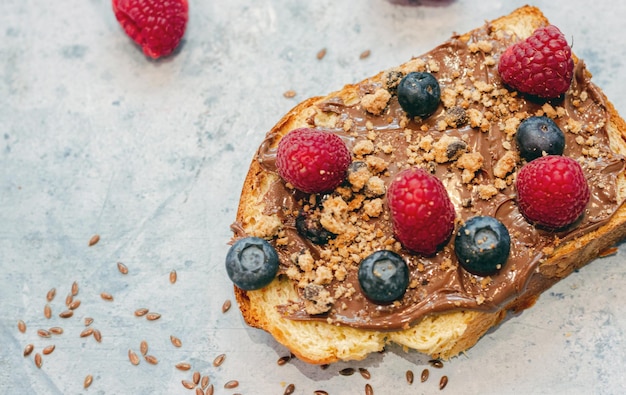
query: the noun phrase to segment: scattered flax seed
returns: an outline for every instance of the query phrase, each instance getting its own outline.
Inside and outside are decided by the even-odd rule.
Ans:
[[[414,374],[412,370],[407,370],[405,375],[407,380],[408,384],[412,384],[414,380]]]
[[[84,325],[87,326],[91,325],[93,323],[94,319],[90,317],[85,317],[84,321]]]
[[[67,306],[69,306],[73,301],[73,296],[72,294],[68,294],[65,300],[66,307]]]
[[[193,382],[186,380],[182,380],[181,382],[183,386],[184,387],[188,389],[192,389],[196,386],[195,385]]]
[[[358,368],[359,372],[363,378],[368,379],[372,378],[370,373],[367,369],[363,368]]]
[[[100,295],[103,300],[109,301],[113,301],[113,297],[110,293],[104,292],[103,291]]]
[[[283,395],[292,395],[295,391],[295,385],[292,383],[291,382],[286,388]]]
[[[328,395],[328,392],[321,390],[316,390],[315,392],[314,390],[314,395]]]
[[[149,311],[149,309],[145,308],[141,308],[139,309],[138,309],[134,312],[135,316],[140,317],[146,315]]]
[[[155,357],[151,355],[145,355],[144,358],[148,363],[155,365],[158,363],[158,359]]]
[[[228,299],[223,303],[222,308],[222,313],[226,313],[231,307],[232,303],[230,299]]]
[[[323,370],[329,369],[327,368],[331,365],[327,364],[323,364],[319,366],[321,367],[320,368]]]
[[[93,376],[91,375],[87,375],[84,380],[84,387],[85,389],[89,387],[92,384],[93,380]]]
[[[89,241],[88,246],[92,246],[98,243],[100,239],[100,237],[97,233],[96,235],[92,236],[90,240]]]
[[[37,332],[37,334],[41,337],[45,338],[49,338],[51,335],[49,331],[44,329],[39,329]]]
[[[448,383],[448,377],[445,375],[441,377],[439,384],[439,389],[441,390],[445,388]]]
[[[137,354],[133,351],[129,349],[128,354],[129,359],[132,364],[134,365],[138,365],[140,361],[140,360]]]
[[[42,366],[43,361],[42,360],[41,354],[37,353],[36,353],[34,358],[35,366],[36,364],[37,368],[41,368]]]
[[[177,274],[176,270],[172,270],[169,275],[169,280],[171,284],[172,284],[176,283],[177,279]]]
[[[98,329],[94,329],[93,335],[95,340],[99,343],[101,343],[102,339],[102,337],[101,333]]]
[[[64,331],[63,328],[59,327],[52,327],[48,329],[51,334],[58,335],[63,334]]]
[[[72,296],[76,296],[78,294],[79,286],[78,288],[78,283],[75,281],[74,281],[71,288],[71,292]]]
[[[179,370],[184,371],[190,370],[191,366],[189,363],[181,362],[174,366]]]
[[[157,320],[162,316],[158,313],[149,313],[146,315],[146,319],[152,321]]]
[[[360,54],[359,58],[362,59],[368,58],[371,54],[371,52],[369,49],[364,51]]]
[[[232,389],[238,387],[239,383],[237,380],[230,380],[224,384],[224,388],[227,389]]]
[[[205,395],[213,395],[214,393],[214,388],[213,384],[210,384],[206,390],[205,393]]]
[[[84,329],[80,334],[80,337],[85,337],[89,336],[93,334],[93,328],[86,328],[88,329]]]
[[[224,354],[220,354],[215,358],[213,362],[213,366],[218,367],[224,362],[226,355]]]
[[[204,392],[202,388],[198,387],[197,386],[195,390],[196,394],[197,395],[204,395]]]
[[[27,344],[25,348],[23,353],[24,357],[26,357],[31,354],[34,349],[34,345],[32,344]]]
[[[140,351],[143,356],[147,355],[148,349],[148,345],[146,341],[144,340],[142,340],[140,344]]]
[[[200,385],[203,390],[207,388],[208,385],[210,380],[209,376],[203,376],[201,379]]]
[[[180,339],[172,335],[171,334],[170,339],[172,344],[176,347],[181,347],[182,345],[182,343]]]
[[[616,247],[610,247],[600,252],[599,257],[605,257],[617,254],[618,250],[618,248]]]
[[[429,360],[430,365],[436,368],[442,368],[443,366],[443,362],[441,360],[435,359],[431,359],[433,360]]]
[[[56,294],[56,290],[57,289],[53,288],[49,290],[46,296],[47,301],[50,302],[53,300]]]
[[[23,320],[19,320],[17,325],[18,329],[21,333],[25,333],[26,331],[26,325],[24,321]]]
[[[46,304],[44,308],[44,314],[45,318],[50,319],[51,317],[52,311],[51,313],[51,308],[49,304]]]
[[[296,92],[293,90],[288,90],[284,92],[283,95],[286,98],[292,98],[296,96]]]
[[[339,371],[339,374],[345,376],[350,376],[355,373],[355,369],[350,367],[349,368],[345,368]]]
[[[117,262],[117,267],[119,272],[125,275],[126,274],[128,273],[128,269],[126,265],[121,262]]]
[[[327,50],[328,49],[324,48],[317,52],[316,56],[318,60],[321,60],[326,56]]]
[[[421,378],[420,378],[422,383],[427,381],[429,377],[429,371],[428,369],[424,369],[421,374]]]
[[[55,345],[50,345],[46,347],[42,350],[42,353],[45,355],[51,354],[54,351],[55,347]]]
[[[284,365],[291,360],[291,355],[287,355],[289,356],[283,356],[278,359],[277,364],[280,366]]]
[[[70,310],[74,310],[80,306],[81,302],[81,301],[77,299],[70,303],[68,307]]]
[[[59,314],[59,317],[64,318],[69,318],[73,316],[73,311],[71,310],[65,310]]]
[[[192,376],[192,380],[196,386],[197,385],[201,382],[200,381],[201,376],[199,371],[195,371]]]
[[[374,392],[372,387],[369,383],[365,385],[365,395],[374,395]]]

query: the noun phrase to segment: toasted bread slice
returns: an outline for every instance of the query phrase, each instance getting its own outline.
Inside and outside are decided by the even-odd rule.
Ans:
[[[244,184],[234,229],[235,237],[256,236],[269,240],[278,251],[282,263],[278,277],[267,287],[249,292],[235,287],[235,295],[246,323],[265,330],[299,358],[310,363],[325,364],[341,360],[360,360],[391,342],[446,360],[472,347],[486,331],[499,323],[509,311],[520,311],[532,306],[542,292],[626,236],[626,186],[623,157],[626,153],[626,124],[599,88],[593,85],[582,61],[575,57],[575,78],[569,91],[559,100],[539,101],[522,95],[503,85],[497,73],[497,60],[506,47],[531,35],[536,29],[549,23],[538,8],[526,6],[461,36],[455,36],[441,46],[402,65],[322,97],[309,98],[296,106],[269,132],[251,164]],[[388,185],[394,174],[409,166],[422,166],[443,177],[459,216],[459,223],[471,216],[481,214],[499,216],[510,228],[515,257],[498,274],[482,277],[466,273],[455,263],[452,242],[430,258],[407,252],[392,236],[384,193],[367,186],[371,179]],[[565,230],[551,231],[536,228],[521,217],[515,205],[513,181],[523,162],[515,153],[514,132],[521,118],[541,113],[555,119],[568,138],[565,153],[581,162],[592,189],[592,199],[582,220]],[[352,151],[353,160],[366,163],[369,179],[349,182],[326,196],[307,195],[294,190],[279,177],[272,161],[279,141],[287,133],[299,127],[314,127],[341,134]],[[399,252],[410,262],[412,283],[405,299],[395,306],[381,308],[364,301],[357,286],[345,286],[361,259],[376,249],[389,249]],[[443,92],[439,110],[427,119],[408,119],[398,106],[394,91],[399,78],[409,72],[427,70],[438,78]],[[299,211],[316,208],[330,216],[324,227],[338,236],[326,245],[315,245],[297,233],[294,222]],[[303,289],[312,284],[329,288],[326,301],[303,296]],[[460,150],[450,151],[450,141],[462,142]]]

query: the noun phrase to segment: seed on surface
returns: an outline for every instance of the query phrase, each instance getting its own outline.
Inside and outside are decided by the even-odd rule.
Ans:
[[[149,313],[147,314],[146,315],[146,319],[152,321],[157,320],[162,316],[158,313]]]
[[[172,270],[169,275],[169,280],[171,284],[172,284],[176,283],[177,279],[177,274],[176,270]]]
[[[283,95],[286,98],[292,98],[296,96],[296,92],[293,90],[288,90],[284,92]]]
[[[42,359],[41,354],[37,353],[36,352],[34,359],[35,365],[39,368],[41,368],[43,362]]]
[[[213,395],[214,393],[214,388],[213,384],[210,384],[206,390],[205,393],[205,395]]]
[[[92,384],[93,380],[93,376],[89,374],[89,375],[86,376],[84,380],[84,387],[85,389],[89,387]]]
[[[227,389],[231,389],[236,388],[239,384],[240,383],[236,380],[230,380],[224,384],[224,388]]]
[[[182,380],[182,382],[181,382],[183,386],[184,387],[188,389],[192,389],[196,386],[195,385],[193,382],[186,380]]]
[[[44,314],[45,318],[50,319],[51,317],[52,311],[51,313],[51,308],[49,304],[46,304],[44,307]]]
[[[121,262],[117,262],[117,267],[119,272],[123,274],[127,274],[128,273],[128,269],[126,265]]]
[[[316,390],[315,392],[314,390],[314,395],[328,395],[328,392],[321,390]]]
[[[369,383],[365,385],[365,394],[368,395],[374,395],[374,392],[372,387]]]
[[[198,387],[197,386],[195,390],[196,394],[197,395],[204,395],[204,390],[203,392],[202,388]]]
[[[182,343],[180,339],[172,335],[171,334],[170,339],[172,344],[176,347],[181,347],[182,345]]]
[[[63,328],[59,327],[52,327],[48,329],[51,334],[59,335],[63,333],[64,332]]]
[[[412,370],[407,370],[405,375],[407,380],[408,384],[412,384],[414,380],[414,372],[413,374]]]
[[[208,377],[210,376],[203,376],[201,380],[200,385],[203,390],[208,386],[210,378]]]
[[[372,378],[370,373],[367,369],[363,368],[358,368],[359,372],[363,378],[368,379]]]
[[[34,349],[34,345],[32,344],[27,344],[25,348],[23,353],[24,357],[26,357],[31,354]]]
[[[95,340],[99,343],[101,343],[102,337],[101,333],[98,329],[94,329],[93,334]]]
[[[231,307],[232,303],[230,299],[228,299],[223,303],[222,308],[222,313],[224,313],[228,311]]]
[[[37,334],[41,337],[45,338],[49,338],[51,335],[49,331],[44,329],[39,329],[37,332]]]
[[[100,239],[100,237],[98,234],[94,234],[89,241],[88,245],[91,246],[92,246],[98,243]]]
[[[441,390],[445,388],[448,383],[448,377],[445,375],[441,377],[439,384],[439,389]]]
[[[110,293],[104,292],[103,291],[100,295],[103,300],[109,301],[113,301],[113,297]]]
[[[91,325],[93,323],[94,319],[90,317],[85,317],[84,320],[84,325],[87,326]]]
[[[80,306],[81,302],[81,301],[77,299],[70,303],[71,304],[67,307],[71,310],[74,310]]]
[[[140,344],[140,350],[141,354],[145,356],[147,354],[148,350],[148,345],[146,341],[144,340],[142,340]]]
[[[424,369],[421,374],[421,381],[422,383],[428,380],[429,376],[429,371],[428,369]]]
[[[182,362],[174,366],[179,370],[186,371],[190,369],[191,367],[190,363]]]
[[[84,329],[80,334],[80,337],[85,337],[89,336],[93,334],[93,328],[86,328],[88,329]]]
[[[224,361],[226,356],[225,354],[220,354],[215,358],[213,362],[213,366],[217,367],[221,365]]]
[[[292,395],[295,391],[295,385],[293,384],[289,384],[286,388],[284,392],[284,395]]]
[[[283,356],[278,359],[277,364],[280,366],[284,365],[291,360],[291,355],[287,355],[289,356]]]
[[[323,370],[325,370],[331,365],[327,364],[323,364],[321,366],[320,364],[320,368]]]
[[[55,288],[51,288],[47,293],[46,298],[48,302],[51,302],[54,298],[56,294],[56,290]]]
[[[371,52],[370,50],[366,50],[362,52],[359,57],[360,59],[364,59],[370,56]]]
[[[440,360],[436,359],[433,359],[429,360],[430,365],[436,368],[443,368],[443,362]]]
[[[24,321],[23,320],[19,320],[17,325],[18,329],[21,333],[25,333],[26,331],[26,325]]]
[[[355,369],[350,367],[348,368],[340,369],[339,374],[345,376],[349,376],[355,373]]]
[[[75,281],[74,281],[71,288],[71,292],[72,296],[76,296],[78,294],[79,286],[78,288],[78,283]]]
[[[66,306],[69,306],[73,301],[73,296],[71,293],[67,295],[65,301]]]
[[[46,347],[42,350],[42,353],[45,355],[47,355],[53,352],[55,348],[55,345],[50,345]]]
[[[197,386],[199,384],[200,380],[201,377],[200,372],[196,371],[193,373],[192,380]]]
[[[150,311],[146,308],[142,308],[138,309],[134,312],[135,316],[140,317],[145,315]]]
[[[134,365],[138,365],[140,361],[140,360],[137,354],[133,351],[129,349],[128,354],[130,362]]]
[[[318,60],[320,60],[324,58],[327,52],[327,50],[328,49],[324,48],[317,52],[316,56]]]
[[[155,365],[158,363],[158,359],[155,357],[151,355],[145,355],[144,358],[148,363]]]
[[[64,318],[69,318],[73,316],[73,311],[71,310],[65,310],[59,314],[59,317]]]

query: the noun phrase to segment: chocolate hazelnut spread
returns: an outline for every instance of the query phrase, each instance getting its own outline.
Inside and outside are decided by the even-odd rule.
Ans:
[[[427,314],[460,309],[496,311],[518,298],[542,281],[553,282],[538,271],[542,261],[558,243],[589,232],[607,222],[620,205],[616,188],[616,177],[623,169],[625,159],[611,152],[607,130],[608,117],[603,96],[592,83],[583,61],[577,60],[573,83],[564,97],[550,102],[536,101],[515,92],[503,85],[497,71],[497,57],[517,39],[499,33],[493,38],[488,25],[466,40],[456,37],[411,62],[416,70],[432,72],[441,85],[442,99],[437,111],[426,119],[409,119],[399,105],[393,89],[406,68],[390,70],[357,86],[360,99],[384,88],[391,95],[375,95],[389,101],[382,111],[378,101],[376,111],[368,111],[359,99],[346,102],[340,97],[328,97],[315,103],[317,113],[309,118],[310,126],[330,131],[342,137],[353,154],[353,160],[366,163],[374,176],[388,186],[398,172],[407,167],[420,166],[435,174],[444,184],[455,207],[458,223],[480,214],[494,216],[506,226],[511,236],[511,248],[508,260],[496,274],[484,277],[468,273],[458,264],[451,239],[435,255],[425,257],[406,250],[394,239],[391,221],[385,202],[379,211],[370,209],[385,200],[384,192],[371,193],[366,187],[355,187],[348,182],[326,196],[311,196],[291,188],[277,177],[264,197],[264,215],[280,217],[283,227],[273,241],[281,260],[281,275],[291,278],[303,299],[277,308],[289,319],[311,319],[366,329],[399,330],[416,323]],[[517,124],[526,117],[537,114],[550,116],[564,132],[566,139],[564,155],[574,158],[582,165],[590,187],[591,197],[583,216],[568,228],[556,231],[538,228],[523,218],[516,205],[514,179],[523,162],[517,153],[514,136]],[[372,303],[360,292],[357,276],[358,263],[366,256],[379,249],[391,249],[403,256],[410,269],[410,284],[402,299],[387,305]],[[328,213],[327,229],[338,236],[324,245],[315,244],[295,230],[296,217],[304,210],[320,210],[322,218]],[[279,137],[270,132],[255,157],[265,171],[276,173],[274,152]],[[320,286],[327,290],[324,313],[306,308],[311,294],[318,295]],[[243,228],[235,223],[232,228],[239,237],[245,235]],[[331,202],[346,203],[332,206]]]

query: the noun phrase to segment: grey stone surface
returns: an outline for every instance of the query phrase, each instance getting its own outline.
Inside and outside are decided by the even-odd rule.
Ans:
[[[221,304],[234,296],[223,265],[239,195],[251,157],[267,130],[298,101],[335,90],[416,56],[445,40],[523,5],[525,1],[429,1],[417,6],[401,6],[382,0],[338,1],[192,1],[186,39],[174,56],[158,61],[148,60],[121,31],[106,0],[1,0],[0,13],[0,392],[8,394],[163,394],[192,393],[180,385],[195,369],[210,376],[218,393],[279,394],[292,382],[298,393],[309,394],[320,388],[332,395],[362,393],[369,382],[377,394],[439,393],[437,380],[445,373],[450,379],[445,394],[620,394],[626,387],[626,327],[624,246],[617,255],[599,260],[555,286],[534,307],[487,334],[472,350],[432,371],[428,382],[408,385],[403,377],[410,368],[417,376],[428,365],[426,357],[394,348],[360,362],[336,364],[325,370],[296,361],[281,367],[275,361],[288,352],[263,332],[245,326],[236,308],[222,315]],[[560,27],[620,112],[626,115],[626,52],[622,31],[626,2],[534,1],[554,23]],[[131,366],[127,356],[129,348],[138,353],[140,340],[146,340],[160,363]],[[74,280],[79,284],[80,306],[69,320],[58,318]],[[22,352],[28,342],[39,352],[49,343],[57,346],[38,369]],[[94,317],[93,327],[102,331],[102,343],[79,337],[85,317]],[[347,366],[368,368],[372,379],[336,374]],[[150,322],[132,313],[141,306],[163,314],[161,319]],[[47,291],[56,287],[52,319],[43,318]],[[37,336],[36,329],[63,326],[64,333],[46,340]],[[179,361],[190,361],[194,370],[184,373],[173,368]],[[224,391],[223,384],[232,378],[240,381],[238,389]],[[213,359],[224,352],[227,360],[218,369],[212,365]],[[83,390],[83,380],[88,373],[95,377],[90,389]],[[181,349],[170,345],[170,334],[183,340]],[[20,318],[29,325],[25,335],[16,330]],[[115,266],[121,260],[130,271],[122,276]],[[88,240],[99,233],[101,242],[88,248]],[[167,280],[172,269],[179,275],[175,285]],[[327,56],[319,62],[314,55],[325,47]],[[282,96],[290,88],[298,93],[292,100]],[[101,300],[100,292],[112,293],[114,301]],[[372,52],[367,59],[358,59],[364,49]]]

